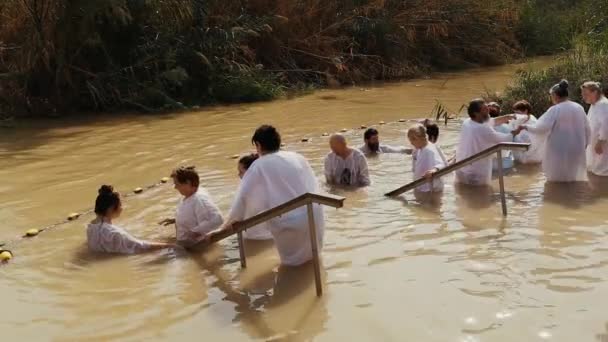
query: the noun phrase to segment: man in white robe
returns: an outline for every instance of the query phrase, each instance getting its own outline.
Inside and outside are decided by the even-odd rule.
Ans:
[[[330,138],[330,147],[332,151],[325,158],[324,168],[327,184],[347,186],[358,186],[362,187],[370,185],[370,180],[367,160],[364,154],[359,150],[348,147],[346,139],[342,134],[333,134]]]
[[[494,130],[488,122],[490,118],[488,106],[483,99],[475,99],[469,103],[468,112],[470,118],[465,120],[462,126],[459,142],[456,154],[456,162],[460,161],[502,142],[512,142],[514,137],[518,134],[520,130],[515,130],[510,133],[501,133]],[[492,157],[491,156],[475,162],[456,171],[456,182],[472,185],[488,185],[491,183],[492,171]]]
[[[587,147],[587,161],[588,171],[599,176],[608,176],[608,145],[606,144],[608,139],[608,99],[602,93],[601,85],[596,82],[586,82],[582,87],[582,92],[585,102],[591,105],[588,114],[588,118],[590,122],[591,134],[590,144]]]
[[[280,135],[273,126],[263,125],[257,129],[252,139],[260,156],[246,172],[239,187],[225,226],[221,229],[230,229],[232,223],[246,219],[284,203],[306,193],[314,193],[319,191],[318,183],[313,171],[308,162],[303,156],[294,152],[280,151]],[[307,209],[303,206],[266,222],[267,226],[273,236],[282,264],[289,266],[294,266],[302,264],[312,259],[312,252]],[[322,206],[314,205],[314,215],[318,248],[322,248],[324,228],[324,216]]]
[[[367,156],[385,153],[395,153],[412,154],[413,150],[411,148],[407,148],[403,146],[393,146],[381,144],[379,138],[379,132],[374,128],[368,128],[364,133],[364,144],[358,148],[360,151]]]

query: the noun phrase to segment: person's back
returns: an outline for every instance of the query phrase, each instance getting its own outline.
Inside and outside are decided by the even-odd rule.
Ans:
[[[87,243],[89,250],[95,252],[125,254],[133,254],[140,253],[149,249],[148,244],[144,241],[136,238],[120,227],[101,221],[88,224],[87,231]]]
[[[306,159],[297,153],[280,151],[261,156],[252,166],[244,176],[230,215],[231,219],[242,220],[273,208],[306,193],[318,192],[318,183],[313,171]],[[307,208],[304,206],[268,221],[268,228],[272,234],[283,264],[288,265],[298,265],[311,259],[312,257],[308,226]],[[323,211],[321,205],[314,205],[314,213],[319,249],[322,245],[324,226]]]

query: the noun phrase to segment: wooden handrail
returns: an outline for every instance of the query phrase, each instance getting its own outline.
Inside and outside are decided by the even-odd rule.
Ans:
[[[284,203],[278,206],[265,211],[242,221],[232,223],[232,229],[220,232],[209,239],[208,243],[214,243],[224,239],[230,236],[244,231],[259,224],[298,208],[306,205],[310,203],[315,203],[330,206],[335,208],[339,208],[343,207],[344,197],[325,194],[306,193]]]
[[[529,143],[499,143],[476,154],[448,166],[439,170],[430,178],[420,178],[399,188],[385,194],[385,196],[394,197],[416,188],[422,185],[433,181],[433,179],[443,176],[468,165],[481,159],[483,159],[493,154],[503,150],[512,150],[516,149],[521,150],[528,150],[530,145]]]
[[[239,252],[242,268],[246,267],[246,260],[245,249],[242,232],[259,224],[296,209],[307,205],[307,215],[309,226],[309,234],[312,252],[312,259],[315,275],[315,281],[317,296],[321,296],[322,290],[319,255],[316,235],[317,237],[316,227],[314,219],[313,204],[319,204],[339,208],[343,207],[344,197],[324,194],[306,193],[297,197],[282,204],[239,222],[234,222],[231,226],[232,229],[221,231],[211,237],[207,243],[215,243],[232,235],[237,234],[238,238]]]

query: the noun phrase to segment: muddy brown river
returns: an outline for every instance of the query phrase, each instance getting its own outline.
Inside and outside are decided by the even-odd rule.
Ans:
[[[423,205],[408,193],[399,200],[385,198],[382,194],[412,180],[411,159],[401,155],[385,155],[369,160],[373,186],[355,191],[335,190],[323,185],[324,191],[347,197],[344,209],[326,209],[326,234],[322,260],[324,295],[317,299],[311,269],[282,269],[272,244],[248,246],[248,267],[241,270],[235,239],[228,239],[204,253],[184,255],[168,252],[101,258],[87,253],[85,227],[91,215],[49,230],[32,239],[19,238],[27,229],[43,227],[63,220],[67,214],[92,208],[99,184],[110,183],[123,193],[156,182],[178,164],[196,164],[203,183],[225,214],[238,185],[236,162],[230,156],[252,150],[250,138],[255,127],[265,122],[279,127],[287,148],[307,156],[319,178],[328,148],[324,134],[346,128],[351,145],[360,145],[363,132],[355,127],[386,121],[380,128],[382,142],[404,146],[407,124],[397,120],[426,117],[438,99],[453,111],[485,89],[503,89],[521,64],[434,75],[430,78],[368,87],[318,91],[306,96],[265,103],[213,107],[194,112],[149,116],[129,115],[65,119],[35,122],[23,127],[0,131],[0,238],[16,256],[0,268],[0,336],[17,341],[186,341],[203,340],[226,341],[260,340],[289,341],[608,341],[608,214],[608,183],[594,179],[588,186],[545,186],[544,177],[537,167],[520,168],[506,177],[508,218],[502,219],[497,181],[491,194],[454,188],[453,176],[448,176],[442,202],[435,206]],[[141,238],[170,239],[175,230],[155,224],[173,213],[179,195],[167,183],[124,200],[125,209],[118,223]],[[447,155],[454,154],[460,124],[441,125],[440,144]],[[543,67],[549,60],[534,60],[528,67]]]

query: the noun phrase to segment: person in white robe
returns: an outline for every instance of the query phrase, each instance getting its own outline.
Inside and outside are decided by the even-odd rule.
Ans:
[[[456,162],[463,160],[497,144],[503,142],[512,142],[514,137],[519,133],[520,129],[514,130],[510,133],[501,133],[496,131],[488,122],[490,118],[488,106],[483,99],[475,99],[469,103],[468,112],[470,118],[466,119],[463,123],[461,130],[459,142],[456,153]],[[492,157],[491,156],[475,162],[456,171],[456,182],[471,185],[487,185],[491,184],[492,172]]]
[[[415,148],[412,155],[413,159],[412,168],[415,180],[424,177],[431,177],[439,170],[447,166],[445,159],[434,144],[427,140],[427,133],[425,128],[422,124],[418,124],[411,127],[407,132],[407,136],[411,144]],[[440,177],[429,183],[423,184],[414,190],[418,192],[439,192],[443,191],[444,185]]]
[[[172,172],[171,176],[174,182],[175,189],[183,196],[179,201],[176,210],[174,219],[165,219],[159,223],[163,225],[168,225],[175,224],[177,243],[185,247],[189,247],[193,246],[202,240],[206,234],[216,229],[221,226],[223,222],[223,218],[219,209],[215,204],[206,190],[200,186],[200,178],[194,167],[179,167]]]
[[[412,154],[412,149],[401,146],[392,146],[380,143],[379,136],[379,132],[374,128],[368,128],[364,133],[364,144],[358,148],[361,152],[367,156],[378,154],[392,153]]]
[[[137,238],[133,236],[124,229],[113,224],[112,220],[118,218],[122,212],[122,207],[120,195],[114,191],[112,186],[104,185],[99,190],[95,205],[96,218],[87,225],[87,244],[90,251],[97,252],[123,254],[134,254],[159,249],[177,247],[168,243],[145,241]]]
[[[545,113],[541,116],[535,124],[525,124],[520,127],[527,130],[534,135],[547,135],[547,140],[545,153],[542,164],[545,175],[548,182],[564,182],[587,181],[586,164],[586,148],[590,141],[590,126],[583,107],[579,104],[569,100],[568,95],[568,83],[565,79],[551,88],[550,94],[554,105]]]
[[[607,143],[608,137],[608,99],[603,95],[601,85],[597,82],[587,82],[582,85],[582,94],[586,103],[590,104],[588,115],[591,131],[591,137],[590,142],[587,148],[587,159],[588,171],[597,176],[608,176],[608,147]]]
[[[330,138],[330,147],[332,151],[326,156],[324,164],[324,173],[328,184],[347,186],[357,186],[362,187],[370,185],[370,179],[367,160],[364,154],[359,150],[348,147],[346,139],[342,134],[333,134]]]
[[[498,121],[497,118],[501,117],[501,109],[500,105],[496,102],[492,102],[488,103],[489,113],[491,118],[489,122],[492,124],[494,129],[498,132],[507,134],[511,132],[512,130],[510,122],[499,123],[499,119]],[[514,161],[513,152],[509,150],[502,151],[503,156],[502,161],[502,166],[503,170],[509,170],[514,166]],[[494,157],[492,163],[492,168],[493,172],[497,172],[498,168],[498,161],[496,157]]]
[[[515,142],[522,143],[529,143],[530,145],[527,151],[514,150],[514,157],[517,162],[524,164],[534,164],[541,163],[544,155],[546,136],[541,134],[533,135],[524,130],[515,137]],[[515,119],[510,123],[512,129],[514,129],[525,124],[534,125],[537,121],[536,117],[531,114],[532,108],[529,102],[525,100],[517,101],[513,106],[513,108],[515,115]]]
[[[263,125],[257,129],[252,139],[260,156],[247,171],[244,175],[234,200],[226,223],[222,228],[207,235],[208,240],[225,230],[231,230],[232,223],[242,221],[286,202],[306,193],[315,193],[319,191],[317,179],[307,160],[301,155],[294,152],[280,151],[280,135],[274,127],[267,125]],[[300,265],[312,259],[312,251],[307,210],[305,205],[268,221],[268,227],[274,239],[282,264],[288,266],[295,266]],[[324,232],[324,215],[322,206],[314,204],[313,209],[318,249],[322,249]]]
[[[263,222],[243,232],[243,237],[248,240],[269,240],[273,239],[272,235],[268,227],[267,223]],[[237,166],[239,178],[242,180],[247,171],[259,157],[257,153],[252,153],[244,156],[239,159]]]

